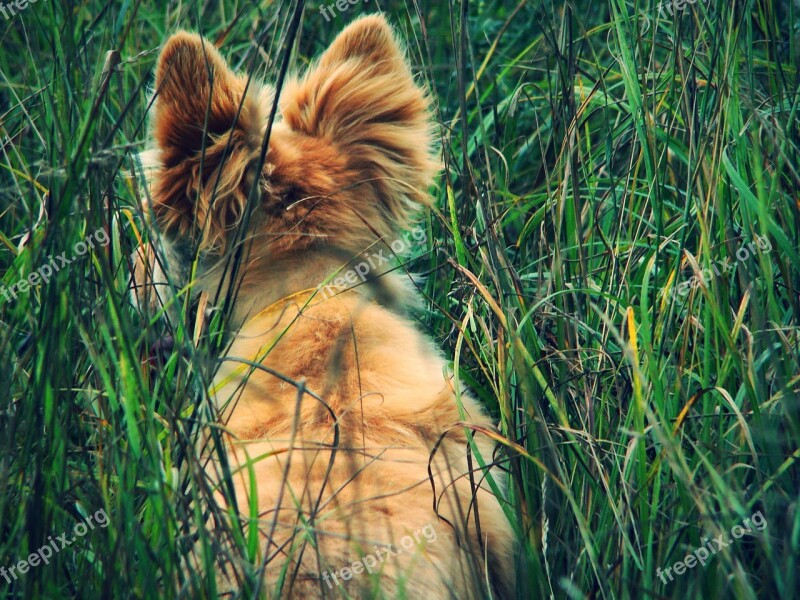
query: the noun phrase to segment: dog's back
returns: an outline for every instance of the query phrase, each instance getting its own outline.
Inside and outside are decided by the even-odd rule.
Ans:
[[[235,439],[232,455],[241,466],[246,458],[264,457],[253,463],[263,533],[273,532],[267,551],[275,554],[272,576],[277,579],[287,557],[298,575],[288,586],[297,597],[346,591],[350,597],[369,597],[376,577],[386,598],[403,589],[408,597],[477,598],[487,578],[496,583],[494,597],[507,597],[511,586],[512,535],[506,518],[473,455],[471,469],[467,459],[468,443],[462,419],[486,431],[493,428],[472,397],[461,395],[461,412],[450,382],[444,378],[445,364],[428,342],[407,320],[352,290],[319,302],[314,295],[295,297],[248,321],[237,336],[228,356],[258,358],[265,369],[252,369],[237,361],[226,362],[217,377],[219,398],[234,398],[226,421]],[[241,512],[247,515],[251,476],[245,467],[237,475]],[[493,445],[481,434],[474,437],[481,458],[491,462]]]

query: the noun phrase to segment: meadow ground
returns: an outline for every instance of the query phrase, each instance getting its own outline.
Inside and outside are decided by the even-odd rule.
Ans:
[[[191,447],[219,336],[177,332],[175,351],[157,374],[147,366],[148,348],[163,333],[160,321],[144,324],[129,300],[130,254],[142,234],[140,179],[128,177],[146,134],[148,91],[159,46],[175,29],[197,29],[216,42],[232,65],[274,80],[288,50],[300,69],[354,17],[381,8],[406,38],[415,68],[436,96],[445,165],[433,211],[421,222],[427,234],[402,267],[424,275],[425,310],[416,318],[450,357],[457,387],[472,389],[497,419],[510,478],[508,515],[522,542],[517,560],[521,598],[793,598],[800,586],[800,247],[800,4],[795,0],[675,0],[587,0],[358,2],[342,8],[309,3],[295,36],[288,27],[295,4],[264,1],[3,1],[0,44],[0,598],[107,598],[214,597],[214,580],[188,574],[180,562],[195,551],[195,566],[221,558],[201,526],[199,552],[190,539],[209,491]],[[246,530],[229,532],[237,551],[259,565],[258,540]],[[243,574],[246,598],[257,588],[255,570]]]

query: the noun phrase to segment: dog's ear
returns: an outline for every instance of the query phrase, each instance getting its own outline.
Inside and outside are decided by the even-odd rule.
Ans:
[[[403,52],[391,28],[382,15],[371,15],[356,20],[340,33],[316,64],[312,66],[301,80],[290,83],[281,96],[281,111],[285,123],[294,130],[327,141],[340,152],[350,172],[355,172],[361,181],[373,187],[383,213],[393,226],[405,226],[415,205],[429,203],[428,189],[440,165],[433,151],[434,133],[431,121],[429,96],[415,82]]]
[[[242,215],[253,176],[250,168],[260,148],[260,136],[264,121],[261,99],[256,98],[255,84],[253,93],[245,94],[247,79],[234,74],[212,44],[195,34],[180,32],[170,37],[160,54],[156,70],[153,133],[157,148],[158,168],[153,177],[154,213],[165,230],[184,235],[198,236],[201,247],[225,247],[225,233],[237,224]]]

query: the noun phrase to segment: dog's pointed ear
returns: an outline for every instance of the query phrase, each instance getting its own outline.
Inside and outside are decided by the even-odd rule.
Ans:
[[[162,153],[162,160],[167,164],[201,150],[205,134],[220,135],[229,131],[236,124],[241,123],[241,128],[246,128],[255,108],[249,98],[243,98],[246,82],[231,71],[215,47],[199,35],[180,31],[170,37],[159,56],[156,72],[156,97],[154,107],[154,132],[157,143]]]
[[[264,117],[255,83],[251,87],[251,93],[246,93],[247,79],[233,73],[214,46],[197,34],[179,32],[170,37],[161,52],[156,67],[154,111],[152,123],[159,165],[153,183],[154,212],[166,229],[176,228],[180,234],[201,233],[201,246],[224,245],[224,233],[235,225],[242,213],[247,194],[248,167],[258,150]]]
[[[291,82],[281,96],[281,110],[284,120],[293,130],[325,140],[339,149],[352,171],[359,173],[361,180],[373,186],[382,205],[395,226],[406,224],[409,208],[407,199],[422,205],[429,202],[428,189],[440,165],[433,150],[434,136],[428,95],[414,80],[401,46],[383,15],[371,15],[356,20],[341,32],[315,65],[298,81]]]

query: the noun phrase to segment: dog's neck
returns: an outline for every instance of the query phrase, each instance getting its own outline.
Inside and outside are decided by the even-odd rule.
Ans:
[[[238,327],[260,312],[296,294],[316,290],[315,296],[317,301],[328,298],[347,290],[354,290],[375,302],[402,314],[420,303],[411,277],[401,268],[393,271],[391,265],[375,265],[374,269],[365,272],[367,263],[358,257],[347,260],[328,251],[307,251],[291,258],[251,259],[243,270],[232,323]],[[209,293],[215,293],[218,283],[209,278],[207,286],[200,286],[201,290],[206,287]]]

